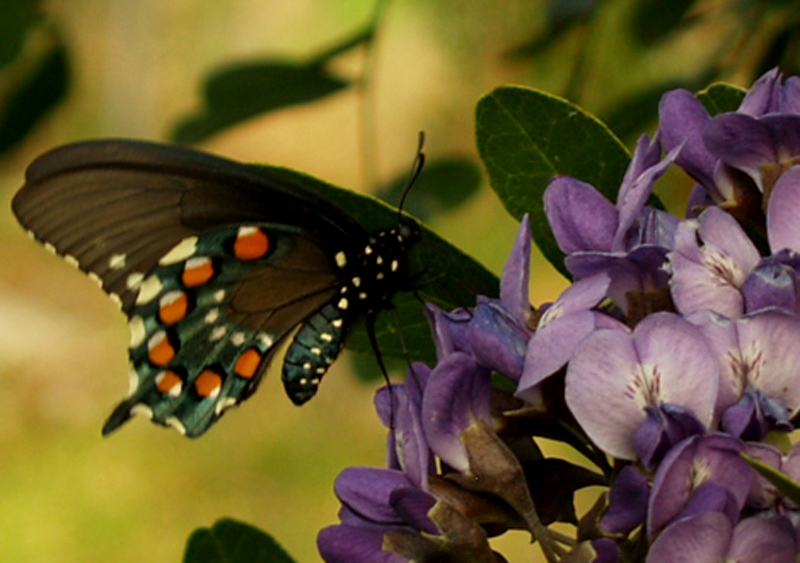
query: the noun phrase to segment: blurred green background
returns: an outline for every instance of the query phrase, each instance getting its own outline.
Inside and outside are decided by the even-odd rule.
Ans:
[[[336,363],[317,398],[301,409],[291,406],[273,372],[255,396],[196,442],[137,419],[109,439],[100,438],[99,426],[127,389],[127,330],[124,318],[87,278],[27,239],[8,209],[28,162],[52,146],[80,139],[110,136],[168,140],[181,120],[201,109],[203,77],[229,63],[267,58],[304,61],[374,25],[372,41],[334,57],[325,68],[340,77],[367,81],[308,103],[270,112],[204,139],[198,146],[235,159],[285,165],[356,190],[373,191],[409,169],[419,130],[425,130],[430,159],[459,157],[477,162],[472,111],[478,98],[501,84],[524,84],[565,96],[608,120],[630,147],[638,131],[653,130],[658,95],[670,86],[700,87],[717,78],[744,85],[778,61],[789,71],[797,69],[797,17],[787,2],[521,1],[408,0],[384,3],[377,19],[375,1],[286,0],[218,2],[213,0],[66,0],[46,2],[8,0],[0,11],[0,65],[0,141],[6,142],[0,161],[0,485],[0,561],[179,561],[189,532],[224,515],[247,521],[273,534],[298,561],[316,561],[316,530],[337,521],[338,504],[331,490],[334,477],[347,465],[383,465],[385,433],[372,412],[373,385],[358,384],[346,359]],[[499,274],[517,227],[485,184],[476,195],[428,220],[439,233]],[[554,299],[567,283],[537,256],[532,282],[533,305]],[[66,57],[64,96],[53,81],[30,79],[53,48]],[[510,561],[531,560],[527,536],[511,533],[495,541]],[[58,101],[53,107],[27,120],[18,108]],[[688,189],[685,179],[666,177],[661,193]],[[27,32],[16,36],[8,30],[15,25]]]

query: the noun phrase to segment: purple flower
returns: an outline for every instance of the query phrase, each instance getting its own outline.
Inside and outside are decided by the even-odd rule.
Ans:
[[[716,563],[722,561],[735,561],[753,563],[780,563],[796,561],[799,552],[797,535],[789,519],[783,516],[758,516],[745,519],[736,524],[720,512],[709,511],[686,517],[671,524],[656,540],[651,546],[646,563],[673,563],[677,561],[683,561],[695,563]]]
[[[800,446],[795,444],[787,454],[770,444],[757,442],[751,442],[746,445],[746,453],[753,458],[777,470],[796,482],[800,480]],[[746,501],[746,506],[757,509],[777,509],[781,511],[789,509],[796,513],[798,506],[793,501],[787,498],[778,490],[776,486],[760,474],[756,473]]]
[[[671,215],[645,206],[655,182],[677,156],[678,150],[674,150],[662,159],[658,137],[652,141],[644,134],[639,141],[619,191],[616,206],[612,204],[592,186],[571,177],[558,177],[552,180],[544,195],[545,212],[559,246],[566,255],[565,265],[578,281],[605,271],[611,281],[608,294],[624,312],[628,311],[628,294],[633,291],[646,292],[666,285],[667,276],[659,269],[671,247],[677,219]]]
[[[648,507],[647,526],[648,535],[653,538],[670,523],[690,515],[709,511],[722,512],[730,521],[735,522],[748,494],[755,471],[739,454],[745,448],[740,441],[723,434],[710,434],[705,436],[694,436],[684,441],[669,452],[659,467],[654,478]]]
[[[693,315],[690,319],[701,331],[707,340],[713,357],[718,359],[720,371],[719,389],[715,411],[722,420],[722,429],[739,438],[760,440],[770,429],[792,430],[788,420],[800,410],[800,346],[800,317],[777,309],[767,309],[732,320],[709,313]]]
[[[587,435],[605,452],[620,459],[635,459],[638,453],[634,439],[635,432],[648,420],[648,407],[662,408],[666,404],[689,411],[706,429],[711,424],[718,385],[718,365],[699,330],[684,319],[670,313],[657,313],[644,319],[633,332],[610,329],[598,330],[586,338],[570,362],[567,370],[565,394],[567,405]]]
[[[531,239],[529,219],[526,214],[521,223],[518,233],[504,269],[500,284],[500,300],[479,296],[474,309],[459,309],[449,314],[428,303],[426,309],[437,348],[437,355],[440,361],[453,352],[464,352],[472,355],[479,365],[490,370],[495,370],[516,381],[522,376],[526,348],[532,332],[528,325],[531,315],[529,290]]]
[[[758,215],[758,208],[766,209],[774,188],[784,172],[791,168],[800,152],[800,90],[797,77],[791,77],[782,86],[781,75],[775,68],[757,80],[736,112],[728,112],[711,118],[698,100],[685,90],[674,90],[664,95],[660,104],[660,132],[663,145],[668,150],[680,147],[681,151],[675,162],[699,183],[691,199],[692,204],[701,206],[721,205],[738,217]],[[690,216],[695,210],[690,208]]]
[[[704,211],[699,218],[681,222],[676,233],[675,250],[668,254],[671,273],[670,286],[676,310],[686,315],[705,310],[712,311],[730,318],[735,318],[745,313],[770,308],[780,308],[798,313],[799,294],[798,273],[800,257],[793,249],[784,249],[766,258],[761,258],[754,244],[732,216],[718,208],[712,207]],[[769,229],[769,241],[782,240],[781,244],[788,244],[798,222],[784,215],[776,218]],[[778,200],[788,199],[788,192],[780,191]],[[791,202],[787,201],[781,204],[787,208],[792,208]]]
[[[529,342],[525,356],[523,372],[515,395],[530,402],[536,402],[539,383],[565,366],[572,357],[583,340],[598,329],[609,328],[624,329],[624,325],[619,321],[594,309],[607,295],[610,279],[604,271],[593,276],[576,282],[566,289],[555,302],[545,309]]]

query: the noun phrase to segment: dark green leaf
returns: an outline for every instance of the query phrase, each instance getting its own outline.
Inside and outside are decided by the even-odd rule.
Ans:
[[[238,63],[225,66],[211,74],[206,80],[204,87],[204,108],[198,113],[187,118],[174,129],[172,136],[175,142],[189,144],[197,142],[224,129],[261,114],[294,105],[315,101],[349,86],[350,82],[327,71],[324,65],[343,53],[371,40],[374,32],[372,24],[365,29],[361,29],[334,45],[310,57],[304,62],[289,60],[266,60],[250,63]]]
[[[642,44],[650,46],[662,40],[680,29],[681,25],[686,25],[685,19],[686,15],[694,4],[694,0],[672,0],[668,3],[661,0],[639,0],[633,7],[631,25],[633,36]]]
[[[474,260],[421,224],[422,237],[409,254],[411,275],[420,275],[418,294],[422,300],[432,302],[446,310],[475,305],[476,295],[498,296],[499,279]],[[395,296],[393,302],[398,320],[396,324],[393,311],[383,311],[375,325],[381,352],[384,356],[425,361],[432,364],[435,360],[435,350],[422,303],[413,294],[405,292]],[[322,181],[285,168],[264,167],[269,172],[297,183],[310,191],[320,194],[327,200],[346,210],[369,232],[397,224],[398,219],[397,210],[375,198],[335,187]],[[353,350],[372,353],[372,349],[362,323],[354,328],[346,346]],[[408,349],[403,349],[400,336]]]
[[[243,63],[228,66],[215,72],[207,79],[204,90],[205,107],[199,114],[189,117],[176,127],[172,137],[175,142],[187,144],[197,142],[224,129],[261,114],[293,105],[310,102],[331,94],[349,85],[347,81],[332,75],[320,66],[273,60],[255,63]]]
[[[747,462],[751,464],[756,471],[778,488],[779,491],[796,504],[800,504],[800,483],[793,480],[785,474],[779,471],[773,467],[743,453],[741,455]]]
[[[69,62],[66,47],[62,44],[56,44],[44,57],[33,73],[16,85],[4,102],[0,116],[0,152],[6,151],[20,140],[35,126],[45,113],[60,101],[66,93],[69,82]]]
[[[729,84],[721,83],[716,83],[697,93],[697,98],[703,105],[711,116],[726,112],[736,111],[740,105],[746,94],[746,90]]]
[[[220,519],[210,528],[200,528],[194,531],[188,540],[184,556],[183,563],[293,563],[294,561],[273,538],[264,532],[247,524],[230,519]]]
[[[539,54],[572,29],[584,24],[593,17],[600,5],[599,0],[549,0],[546,11],[546,21],[544,29],[529,40],[515,47],[507,52],[506,56],[510,58],[530,58]]]
[[[16,59],[20,53],[30,27],[36,21],[35,12],[38,2],[33,0],[3,0],[0,4],[0,69]]]
[[[428,162],[419,177],[415,182],[405,203],[405,210],[424,221],[432,216],[452,209],[464,203],[479,190],[482,179],[481,170],[476,163],[466,159],[450,158]],[[407,183],[407,173],[397,178],[378,194],[384,201],[395,204],[399,202]]]
[[[533,238],[543,253],[561,272],[566,274],[563,263],[563,255],[556,243],[545,216],[542,197],[550,179],[556,175],[568,175],[590,183],[613,202],[630,159],[627,149],[602,122],[572,103],[545,93],[520,87],[501,87],[479,100],[476,111],[476,133],[479,152],[489,175],[492,186],[511,215],[518,219],[525,213],[530,213]]]

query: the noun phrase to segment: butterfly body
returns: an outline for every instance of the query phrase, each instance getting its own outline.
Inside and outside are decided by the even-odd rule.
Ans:
[[[130,141],[98,141],[71,145],[43,155],[27,171],[26,184],[12,203],[18,219],[39,240],[89,274],[119,303],[130,321],[130,391],[105,424],[104,434],[112,431],[139,412],[192,437],[204,433],[226,410],[252,395],[279,344],[295,333],[284,360],[283,381],[290,398],[299,405],[313,396],[321,379],[342,348],[349,327],[360,317],[370,318],[389,306],[395,292],[408,288],[407,252],[420,235],[415,223],[406,219],[390,229],[369,233],[342,210],[297,186],[271,177],[255,167],[184,149]]]

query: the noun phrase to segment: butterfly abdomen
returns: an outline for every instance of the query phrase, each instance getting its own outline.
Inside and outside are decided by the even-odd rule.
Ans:
[[[287,394],[295,404],[300,405],[312,398],[317,391],[321,379],[340,352],[352,321],[362,316],[373,317],[381,310],[391,307],[391,298],[398,291],[404,288],[408,281],[406,257],[409,247],[417,241],[420,234],[415,223],[401,222],[398,226],[374,233],[355,256],[348,256],[344,251],[336,254],[337,267],[343,271],[341,288],[328,304],[304,322],[295,337],[285,356],[282,378]]]

